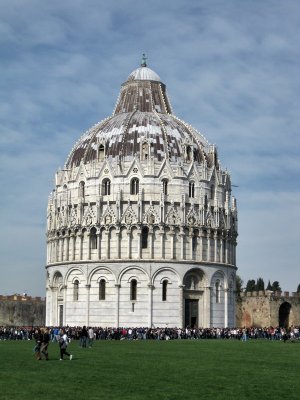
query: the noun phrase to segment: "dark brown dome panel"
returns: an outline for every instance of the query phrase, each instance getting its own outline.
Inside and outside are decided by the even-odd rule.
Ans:
[[[104,157],[111,158],[118,158],[129,161],[135,157],[141,158],[141,149],[147,148],[147,157],[155,158],[153,160],[161,161],[166,157],[175,162],[179,160],[184,161],[192,159],[199,162],[205,160],[209,150],[209,145],[205,138],[194,129],[171,114],[171,109],[165,86],[155,72],[146,67],[142,67],[133,72],[128,80],[123,84],[115,110],[114,115],[93,127],[81,137],[71,152],[66,163],[67,168],[80,165],[80,161],[86,163],[94,161],[101,161]]]

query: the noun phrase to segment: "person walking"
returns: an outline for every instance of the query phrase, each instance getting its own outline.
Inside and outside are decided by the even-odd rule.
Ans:
[[[50,340],[50,335],[49,330],[48,328],[44,328],[42,331],[42,338],[40,350],[40,356],[43,354],[46,360],[48,361],[48,347]]]
[[[86,348],[87,347],[88,333],[86,326],[83,326],[82,330],[81,328],[80,337],[80,346],[84,348]]]
[[[40,328],[37,328],[34,333],[34,337],[36,344],[34,350],[36,359],[39,360],[41,360],[41,353],[40,353],[42,341],[43,337]]]
[[[62,334],[59,340],[60,354],[60,358],[61,362],[64,358],[64,355],[69,356],[69,359],[72,360],[73,356],[73,355],[67,352],[67,348],[70,342],[70,340],[67,335],[65,331],[63,329]]]
[[[94,331],[92,327],[89,327],[88,332],[89,347],[91,348],[93,346],[94,336]]]

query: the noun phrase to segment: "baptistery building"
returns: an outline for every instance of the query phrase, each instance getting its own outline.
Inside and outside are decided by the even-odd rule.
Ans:
[[[63,169],[56,171],[55,188],[50,196],[47,209],[46,324],[53,325],[119,327],[221,327],[235,325],[235,296],[237,217],[236,201],[231,192],[230,174],[221,167],[216,148],[194,128],[174,115],[164,84],[159,75],[149,68],[144,59],[141,66],[132,72],[122,86],[112,115],[92,127],[81,136],[68,155]]]

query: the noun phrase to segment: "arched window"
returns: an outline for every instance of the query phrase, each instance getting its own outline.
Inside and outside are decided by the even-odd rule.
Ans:
[[[78,301],[79,297],[79,281],[77,280],[75,280],[73,284],[73,299],[74,301]]]
[[[195,194],[195,183],[191,181],[190,183],[189,181],[189,196],[190,198],[194,198]]]
[[[148,158],[148,150],[149,148],[148,143],[144,142],[142,145],[142,150],[141,159],[143,160],[147,160]]]
[[[221,299],[220,293],[221,295],[220,290],[220,281],[217,281],[215,284],[216,299],[216,303],[220,303],[220,297]]]
[[[130,193],[133,195],[134,195],[138,194],[139,190],[139,182],[138,178],[133,178],[131,181],[130,189]]]
[[[162,283],[162,301],[167,301],[167,289],[168,281],[166,280],[165,279]]]
[[[142,230],[142,248],[147,248],[148,246],[148,231],[149,233],[148,227],[143,227]]]
[[[207,194],[205,194],[204,199],[204,206],[207,207],[208,205],[208,201]]]
[[[90,232],[90,239],[91,249],[97,249],[97,239],[96,228],[93,227]]]
[[[80,198],[84,198],[85,194],[85,184],[82,180],[79,184],[79,193],[78,193]]]
[[[214,200],[215,194],[215,187],[213,184],[211,187],[210,193],[211,192],[210,196],[211,200]]]
[[[187,162],[191,162],[192,160],[192,150],[191,146],[187,146],[186,151],[186,156]]]
[[[107,178],[103,180],[102,185],[102,191],[103,195],[110,195],[111,193],[111,181]]]
[[[197,237],[194,233],[194,236],[192,238],[192,251],[195,252],[197,248]]]
[[[132,279],[130,283],[130,300],[133,301],[137,300],[137,281],[136,279]]]
[[[164,195],[168,195],[168,181],[167,179],[163,179],[162,181],[162,185],[163,193]]]
[[[103,144],[100,144],[98,148],[98,159],[99,161],[104,160],[105,156],[105,149]]]
[[[106,292],[106,283],[105,279],[101,279],[99,283],[99,300],[105,300]]]

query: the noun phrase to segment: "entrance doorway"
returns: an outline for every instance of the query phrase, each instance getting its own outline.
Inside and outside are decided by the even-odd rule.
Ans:
[[[198,299],[185,299],[185,324],[186,328],[188,326],[192,328],[196,328],[198,327],[199,319],[198,313],[199,305],[198,307],[199,301]]]
[[[291,304],[287,302],[283,302],[285,303],[282,303],[279,309],[279,326],[281,327],[288,328],[289,326],[289,318],[291,306]]]

